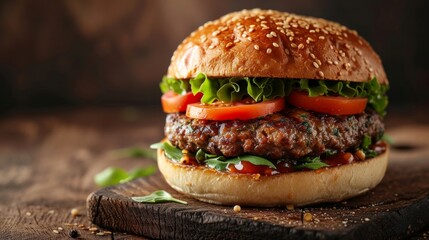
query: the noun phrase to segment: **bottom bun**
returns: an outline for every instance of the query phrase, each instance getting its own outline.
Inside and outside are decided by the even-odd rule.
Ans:
[[[178,164],[166,158],[163,150],[158,149],[158,167],[169,185],[179,192],[205,202],[216,204],[266,207],[291,205],[299,206],[323,202],[336,202],[359,195],[375,187],[382,179],[386,170],[389,152],[389,146],[387,146],[386,152],[374,158],[337,167],[325,168],[317,170],[303,171],[267,176],[261,176],[257,174],[244,174],[221,172],[207,167]]]

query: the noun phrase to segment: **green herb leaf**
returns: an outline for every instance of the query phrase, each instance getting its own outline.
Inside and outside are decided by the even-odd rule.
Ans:
[[[144,203],[157,203],[174,202],[187,205],[186,204],[188,203],[186,201],[180,200],[175,198],[169,193],[163,190],[158,190],[146,196],[144,196],[132,197],[132,200],[137,202]]]
[[[130,171],[127,178],[121,180],[120,183],[124,183],[138,178],[143,177],[149,176],[155,173],[157,169],[157,167],[152,165],[144,168],[137,168]]]
[[[303,160],[303,163],[296,166],[294,167],[297,169],[301,169],[306,168],[310,169],[315,170],[320,168],[329,166],[329,165],[321,161],[320,157],[316,157],[312,158],[308,157]]]
[[[96,175],[95,174],[94,180],[97,185],[101,187],[104,187],[119,184],[121,180],[128,178],[128,173],[124,170],[120,168],[110,167],[104,170]]]
[[[145,168],[138,168],[134,169],[128,173],[123,169],[115,167],[109,167],[105,169],[99,173],[94,177],[94,181],[98,186],[103,187],[115,185],[133,180],[140,177],[145,177],[151,175],[156,172],[156,166],[149,166]]]
[[[151,145],[150,147],[153,149],[163,149],[166,156],[170,159],[176,161],[180,161],[180,160],[183,156],[183,154],[181,150],[171,145],[169,142],[165,141],[165,142],[156,143]]]
[[[394,143],[394,142],[391,136],[385,133],[384,133],[381,139],[391,145],[395,144]]]
[[[361,145],[363,149],[369,149],[367,148],[371,145],[372,141],[370,136],[366,135],[364,135],[364,137],[362,141],[362,144]]]

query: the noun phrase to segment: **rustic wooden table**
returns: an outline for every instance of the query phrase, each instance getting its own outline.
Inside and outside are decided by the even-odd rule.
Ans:
[[[61,239],[69,237],[69,230],[77,229],[82,239],[144,239],[139,237],[123,233],[110,233],[100,229],[98,236],[87,229],[94,226],[87,220],[86,199],[88,194],[98,189],[93,180],[96,173],[110,166],[122,167],[128,169],[156,164],[153,160],[147,159],[118,158],[111,150],[135,146],[146,147],[162,138],[163,134],[164,114],[158,109],[114,108],[93,108],[89,109],[74,109],[46,112],[29,112],[10,114],[0,118],[0,239]],[[429,120],[429,112],[415,111],[403,108],[405,110],[392,110],[386,120],[388,132],[395,141],[397,147],[392,150],[391,160],[405,159],[410,157],[425,156],[429,162]],[[426,230],[417,234],[415,238],[429,238],[429,225]],[[80,214],[74,218],[69,211],[76,207]]]

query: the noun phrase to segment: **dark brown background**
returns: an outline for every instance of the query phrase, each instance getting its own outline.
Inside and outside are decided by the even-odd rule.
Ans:
[[[341,0],[265,1],[233,1],[225,0],[207,1],[191,0],[181,1],[169,0],[157,1],[153,0],[99,1],[66,0],[62,1],[0,1],[0,112],[10,112],[10,110],[46,107],[109,105],[113,104],[146,106],[159,104],[159,95],[158,85],[169,64],[170,58],[177,45],[192,31],[205,22],[218,17],[228,12],[246,8],[269,8],[326,18],[336,21],[356,30],[370,42],[381,57],[391,83],[390,99],[393,106],[428,103],[426,82],[429,82],[429,48],[427,42],[427,27],[429,19],[424,1],[345,1]]]

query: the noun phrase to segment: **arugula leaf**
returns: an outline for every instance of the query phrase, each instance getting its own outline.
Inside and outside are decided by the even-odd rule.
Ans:
[[[178,162],[183,156],[183,154],[181,150],[171,145],[169,142],[165,141],[165,142],[156,143],[151,145],[150,147],[153,149],[163,149],[166,156],[170,159]]]
[[[364,137],[362,141],[362,144],[361,145],[363,149],[369,149],[367,148],[371,145],[372,141],[370,136],[366,135],[364,135]]]
[[[384,133],[381,139],[388,143],[388,144],[393,145],[394,143],[394,142],[391,136],[385,133]]]
[[[271,168],[276,169],[276,166],[270,161],[264,158],[258,156],[250,155],[245,155],[227,159],[223,156],[218,156],[214,154],[210,154],[206,153],[201,149],[199,149],[196,154],[195,156],[197,160],[201,162],[205,162],[208,167],[213,168],[220,171],[225,170],[228,166],[230,164],[237,164],[242,161],[247,161],[255,165],[262,165],[267,166]]]
[[[156,166],[149,166],[145,168],[137,168],[133,170],[128,173],[123,169],[114,167],[109,167],[105,169],[96,175],[95,174],[94,180],[97,185],[101,187],[103,187],[115,185],[133,180],[139,177],[143,177],[151,175],[156,172]]]
[[[329,166],[329,165],[321,161],[320,156],[312,158],[308,157],[303,160],[303,163],[300,164],[295,166],[295,169],[301,169],[306,168],[310,169],[315,170],[320,168]]]
[[[95,174],[94,180],[97,185],[101,187],[104,187],[119,184],[121,180],[126,179],[128,176],[127,172],[121,168],[109,167],[102,171],[96,175]]]
[[[180,80],[164,77],[160,85],[162,92],[172,90],[180,94],[191,90],[195,94],[199,92],[203,93],[201,103],[211,103],[215,101],[232,102],[241,100],[247,98],[251,98],[257,102],[274,98],[288,96],[293,89],[298,90],[307,91],[310,96],[341,96],[350,98],[355,97],[368,97],[368,105],[380,114],[384,116],[388,101],[386,94],[389,86],[379,84],[376,77],[367,82],[330,81],[301,79],[284,79],[284,81],[273,78],[239,77],[225,78],[210,78],[203,73],[199,73],[196,77],[189,80]]]
[[[179,199],[174,198],[171,194],[166,191],[162,190],[157,190],[150,194],[145,196],[139,196],[130,198],[134,201],[142,203],[157,203],[174,202],[187,205],[187,202]]]
[[[152,165],[145,168],[137,168],[130,171],[127,178],[121,180],[120,183],[124,183],[138,178],[143,177],[149,176],[155,173],[157,169],[157,167]]]

